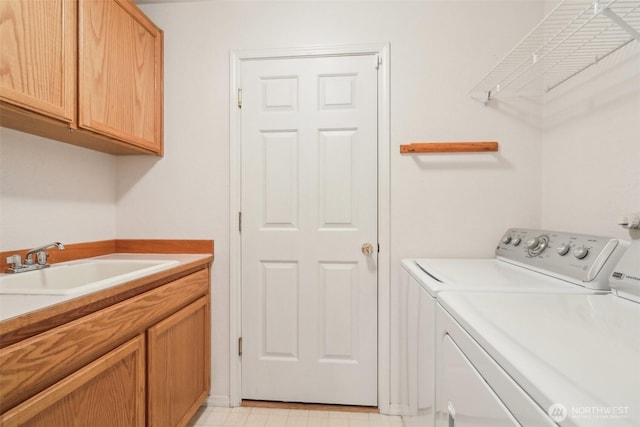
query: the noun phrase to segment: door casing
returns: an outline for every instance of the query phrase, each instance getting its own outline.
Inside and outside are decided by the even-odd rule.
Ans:
[[[390,171],[389,84],[389,55],[390,45],[386,44],[378,44],[325,46],[254,50],[231,50],[230,55],[230,213],[229,219],[230,229],[230,287],[229,291],[230,303],[230,329],[229,354],[230,366],[229,389],[229,406],[239,406],[241,402],[241,358],[238,354],[238,340],[241,335],[241,238],[238,215],[241,207],[241,111],[238,107],[238,91],[241,81],[242,61],[266,59],[335,56],[368,55],[375,54],[379,58],[378,81],[378,241],[379,245],[378,264],[378,406],[381,413],[390,415],[390,373],[389,364],[390,342]],[[219,399],[213,404],[224,404]]]

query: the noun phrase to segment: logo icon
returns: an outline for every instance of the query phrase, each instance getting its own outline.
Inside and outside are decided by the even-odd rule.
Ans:
[[[555,403],[550,406],[547,412],[550,417],[556,422],[562,422],[567,418],[568,412],[565,406],[559,403]]]

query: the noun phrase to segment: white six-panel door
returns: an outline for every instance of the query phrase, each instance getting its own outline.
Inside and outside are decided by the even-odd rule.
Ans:
[[[242,61],[242,197],[242,329],[243,345],[242,368],[242,398],[249,399],[369,405],[377,405],[377,60],[374,55]],[[360,249],[369,242],[375,250],[369,256]]]

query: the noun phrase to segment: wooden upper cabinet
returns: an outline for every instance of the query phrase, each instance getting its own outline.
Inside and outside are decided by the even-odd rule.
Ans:
[[[0,125],[57,140],[113,154],[163,154],[163,32],[140,11],[131,0],[0,0]]]
[[[76,93],[75,72],[77,39],[75,26],[77,9],[76,0],[52,0],[44,1],[0,0],[0,100],[18,107],[27,109],[67,123],[75,122]]]
[[[79,0],[79,66],[78,70],[79,114],[78,126],[117,139],[160,153],[162,149],[163,81],[162,69],[163,41],[162,32],[128,0]]]

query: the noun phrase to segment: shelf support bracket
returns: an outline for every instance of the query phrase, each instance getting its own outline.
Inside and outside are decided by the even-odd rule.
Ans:
[[[484,105],[487,106],[492,99],[492,93],[490,89],[487,93],[487,97],[485,101],[484,100]]]
[[[628,33],[638,41],[640,42],[640,33],[636,30],[618,15],[613,11],[609,8],[605,8],[602,13],[616,23],[620,27]]]

